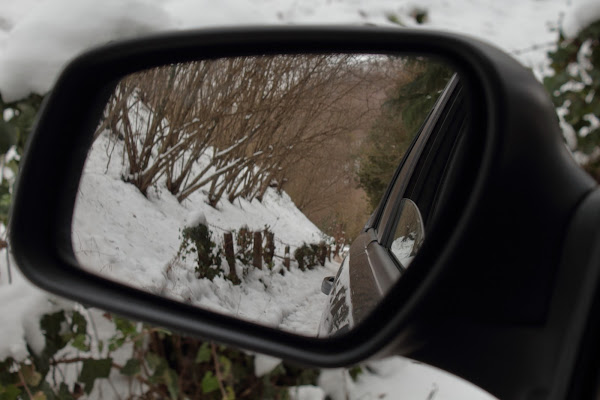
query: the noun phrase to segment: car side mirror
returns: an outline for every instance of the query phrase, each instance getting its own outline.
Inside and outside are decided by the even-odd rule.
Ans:
[[[528,378],[546,388],[556,380],[553,368],[530,368],[517,360],[558,359],[569,324],[539,325],[549,313],[562,241],[570,216],[592,185],[574,165],[561,141],[552,104],[530,72],[499,50],[471,38],[419,30],[374,28],[270,27],[172,33],[111,44],[79,56],[66,67],[40,113],[23,160],[11,216],[10,239],[17,263],[26,277],[45,290],[86,304],[197,336],[309,365],[335,367],[392,354],[405,355],[461,375],[500,397],[517,398]],[[330,337],[315,337],[318,321],[306,332],[280,323],[294,309],[264,295],[297,293],[327,301],[318,291],[329,292],[344,248],[346,227],[333,212],[322,220],[328,235],[307,220],[277,218],[275,213],[295,202],[284,192],[294,184],[311,189],[315,170],[327,166],[320,187],[355,188],[354,172],[372,168],[362,187],[376,188],[380,195],[366,201],[370,208],[356,214],[357,238],[347,255],[353,264],[365,267],[349,271],[350,290],[356,281],[377,289],[380,297],[342,307],[370,305],[359,324]],[[435,200],[418,206],[422,226],[403,232],[411,240],[410,265],[402,274],[391,256],[398,203],[378,207],[380,199],[408,197],[403,194]],[[508,242],[519,257],[511,258],[511,269],[497,253]],[[464,134],[430,140],[427,133],[439,128]],[[363,196],[349,190],[352,196],[339,196],[339,212]],[[411,179],[415,171],[435,171],[440,180]],[[371,133],[376,136],[361,159],[356,152]],[[304,198],[293,210],[307,209],[311,199]],[[489,356],[498,361],[484,365],[478,361]],[[288,291],[273,282],[286,282]],[[502,385],[490,377],[503,376]],[[517,221],[525,228],[514,232]],[[362,228],[374,208],[373,218]]]
[[[328,276],[323,279],[321,287],[321,292],[324,294],[329,295],[331,292],[335,278],[334,276]]]

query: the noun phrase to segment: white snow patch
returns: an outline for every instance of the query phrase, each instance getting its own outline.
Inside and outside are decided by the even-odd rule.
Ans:
[[[562,28],[564,34],[566,38],[574,38],[584,29],[596,21],[600,20],[600,3],[596,0],[572,0],[572,5],[565,15]]]
[[[199,210],[201,211],[196,211],[191,214],[187,219],[186,217],[185,226],[188,227],[195,227],[199,225],[207,225],[207,220],[205,215],[203,211]]]
[[[347,371],[342,369],[324,370],[319,379],[319,386],[334,400],[348,400],[389,398],[451,400],[455,399],[486,400],[494,399],[494,397],[470,383],[462,379],[435,368],[407,359],[399,357],[390,357],[385,359],[368,363],[371,372],[363,366],[363,371],[354,383]]]
[[[346,0],[325,2],[321,0],[222,0],[218,2],[202,0],[109,0],[100,2],[91,0],[20,0],[3,4],[0,20],[0,91],[5,101],[16,100],[31,92],[46,93],[67,61],[87,48],[113,40],[165,30],[264,24],[339,24],[397,26],[389,20],[393,17],[405,26],[417,28],[423,27],[468,34],[493,43],[508,52],[515,52],[515,57],[525,65],[532,68],[538,77],[548,72],[548,43],[556,41],[560,15],[569,8],[564,0],[533,1],[507,0],[501,3],[491,0],[458,0],[451,2],[444,0],[403,1],[391,0]],[[565,19],[565,30],[575,31],[598,16],[599,6],[595,0],[579,1],[582,6],[574,6]],[[416,8],[427,10],[428,16],[426,23],[419,26],[411,15]]]
[[[161,6],[159,2],[135,0],[106,0],[101,2],[93,0],[53,0],[39,3],[28,13],[22,16],[7,33],[0,48],[0,89],[4,101],[13,101],[26,96],[31,92],[44,94],[50,90],[57,76],[67,61],[91,46],[105,44],[112,40],[140,36],[154,31],[172,28],[171,17]]]
[[[10,272],[12,282],[9,285],[8,276],[8,267],[6,255],[6,250],[1,250],[0,255],[0,314],[2,318],[0,325],[0,360],[5,360],[8,356],[18,361],[24,361],[28,355],[27,345],[37,354],[41,353],[45,345],[45,340],[39,324],[42,315],[64,309],[69,309],[73,303],[46,293],[40,290],[25,279],[19,270],[15,266],[15,262],[10,258],[11,267]]]
[[[319,387],[308,385],[299,386],[290,388],[289,391],[290,396],[290,400],[322,400],[326,398],[325,392]]]
[[[281,359],[265,355],[260,354],[256,354],[254,358],[254,369],[256,377],[261,377],[270,372],[278,365],[281,363]]]

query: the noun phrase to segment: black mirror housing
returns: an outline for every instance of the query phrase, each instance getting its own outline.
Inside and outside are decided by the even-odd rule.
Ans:
[[[330,368],[355,363],[371,357],[400,354],[444,368],[471,381],[501,398],[516,398],[524,389],[526,379],[549,391],[559,369],[538,370],[518,360],[551,359],[562,350],[565,326],[547,324],[557,283],[563,239],[573,212],[595,184],[575,165],[561,139],[552,104],[532,74],[506,54],[480,41],[452,34],[415,30],[371,28],[272,27],[180,32],[110,44],[81,55],[67,66],[47,99],[29,143],[18,182],[10,227],[10,239],[19,267],[32,282],[46,290],[89,305],[191,334],[306,364]],[[100,115],[119,78],[139,70],[170,63],[242,55],[321,53],[327,52],[425,55],[441,59],[455,67],[470,98],[470,133],[455,185],[447,194],[448,206],[456,211],[440,218],[405,275],[368,319],[349,333],[324,339],[302,337],[205,311],[109,281],[79,269],[72,249],[70,232],[75,198],[83,166]],[[494,254],[509,245],[523,258],[504,260]],[[496,357],[497,363],[482,363],[486,357]],[[502,375],[502,385],[491,377]],[[574,290],[564,296],[575,296]]]

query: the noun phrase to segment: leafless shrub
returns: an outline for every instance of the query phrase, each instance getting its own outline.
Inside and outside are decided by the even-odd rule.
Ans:
[[[124,141],[126,171],[123,178],[137,186],[142,193],[146,193],[149,187],[164,178],[167,189],[182,201],[199,189],[206,191],[209,203],[214,207],[225,196],[231,202],[239,197],[260,200],[269,186],[282,187],[294,173],[294,168],[327,149],[341,144],[346,137],[367,122],[379,103],[373,93],[382,90],[373,82],[381,76],[373,72],[378,65],[365,56],[347,55],[287,55],[228,58],[169,65],[140,72],[129,76],[121,81],[106,108],[104,121],[98,131],[108,129]]]

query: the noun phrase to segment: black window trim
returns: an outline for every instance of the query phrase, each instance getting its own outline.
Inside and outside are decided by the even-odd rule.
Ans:
[[[404,193],[416,166],[418,160],[427,143],[430,136],[444,111],[449,100],[452,96],[458,84],[458,75],[454,74],[434,106],[430,114],[417,135],[395,173],[394,178],[390,184],[382,201],[378,209],[377,217],[373,226],[378,243],[385,243],[390,236],[391,226],[395,226],[395,222],[392,217],[397,213],[397,206]],[[407,172],[404,180],[401,175],[403,171]],[[379,225],[383,222],[383,226]]]

